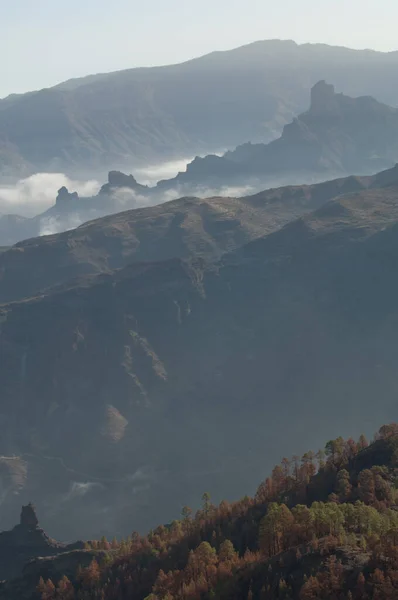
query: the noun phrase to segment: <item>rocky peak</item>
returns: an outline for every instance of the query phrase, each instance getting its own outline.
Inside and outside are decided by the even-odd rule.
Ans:
[[[100,194],[110,194],[115,190],[125,188],[145,193],[149,188],[137,182],[136,178],[131,174],[127,175],[120,171],[110,171],[108,174],[108,183],[107,183],[101,187]]]
[[[51,538],[39,527],[39,523],[34,505],[31,503],[22,507],[20,518],[20,523],[11,530],[0,532],[0,580],[11,579],[21,574],[24,567],[29,561],[40,556],[54,556],[61,553],[76,550],[80,550],[84,548],[83,542],[78,542],[68,545],[57,542]]]
[[[59,206],[63,206],[67,205],[70,201],[79,199],[77,192],[74,192],[70,193],[66,187],[62,186],[58,191],[58,194],[56,200],[56,205]]]
[[[37,517],[35,508],[33,504],[30,502],[27,506],[23,506],[21,512],[20,521],[20,525],[28,529],[33,529],[37,528],[39,523]]]
[[[129,187],[134,188],[137,184],[137,182],[133,175],[127,175],[119,171],[110,171],[108,174],[108,182],[110,186],[119,187]]]
[[[314,114],[323,114],[332,110],[336,107],[336,95],[334,86],[332,84],[328,84],[323,79],[313,86],[311,90],[311,99],[310,112]]]

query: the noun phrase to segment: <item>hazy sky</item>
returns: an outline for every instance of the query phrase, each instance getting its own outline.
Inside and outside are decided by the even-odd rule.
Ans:
[[[398,0],[62,0],[0,0],[0,98],[10,93],[46,87],[72,77],[138,66],[165,64],[182,61],[218,49],[227,49],[257,40],[274,38],[293,39],[298,42],[322,42],[359,48],[372,48],[386,51],[398,48],[397,30],[398,12]]]

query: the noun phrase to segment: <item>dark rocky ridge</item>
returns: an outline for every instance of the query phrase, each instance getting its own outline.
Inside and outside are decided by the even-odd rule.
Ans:
[[[75,550],[84,549],[84,542],[77,542],[69,545],[60,543],[48,537],[44,530],[40,528],[37,516],[34,508],[31,503],[22,507],[20,523],[11,530],[0,532],[0,580],[6,580],[13,579],[21,575],[28,562],[39,557],[48,557]]]
[[[131,174],[127,175],[119,171],[110,171],[108,175],[108,183],[101,187],[100,194],[111,194],[116,190],[126,188],[142,194],[148,193],[150,191],[148,186],[144,186],[138,183],[135,178]]]
[[[334,86],[320,80],[311,90],[311,103],[308,111],[300,115],[284,127],[281,137],[267,144],[244,144],[220,157],[211,155],[203,158],[197,158],[187,166],[186,172],[180,173],[173,179],[159,182],[158,189],[173,189],[178,188],[182,191],[199,189],[224,184],[240,184],[258,180],[264,185],[278,177],[285,178],[287,182],[301,180],[353,173],[362,174],[389,167],[398,161],[398,109],[379,103],[372,97],[353,98],[335,93]]]

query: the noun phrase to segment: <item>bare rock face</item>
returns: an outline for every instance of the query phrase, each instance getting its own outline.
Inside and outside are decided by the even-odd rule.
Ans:
[[[108,175],[108,181],[109,185],[116,187],[135,187],[137,182],[133,175],[127,175],[119,171],[110,171]]]
[[[70,193],[66,187],[62,186],[58,191],[58,194],[56,200],[56,206],[61,207],[69,206],[67,205],[72,201],[76,201],[80,198],[79,197],[77,192],[74,192]]]
[[[137,182],[135,178],[132,174],[128,175],[122,172],[118,171],[110,171],[108,174],[108,183],[107,183],[101,187],[100,194],[110,194],[114,191],[120,189],[128,189],[136,191],[143,193],[147,192],[149,188]]]
[[[23,527],[29,529],[37,529],[39,522],[36,513],[35,508],[31,502],[27,506],[23,506],[21,511],[20,524]]]
[[[313,86],[311,90],[311,101],[310,112],[313,114],[324,114],[333,110],[337,107],[335,89],[332,84],[328,84],[323,79]]]

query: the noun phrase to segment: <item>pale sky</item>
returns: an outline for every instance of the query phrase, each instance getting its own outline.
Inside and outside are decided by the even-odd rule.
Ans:
[[[386,51],[398,49],[397,25],[398,19],[398,0],[0,0],[0,98],[12,92],[21,92],[50,86],[70,78],[90,74],[134,67],[176,63],[216,50],[228,49],[262,39],[292,39],[299,43],[308,42],[320,42],[357,48],[370,48]]]

